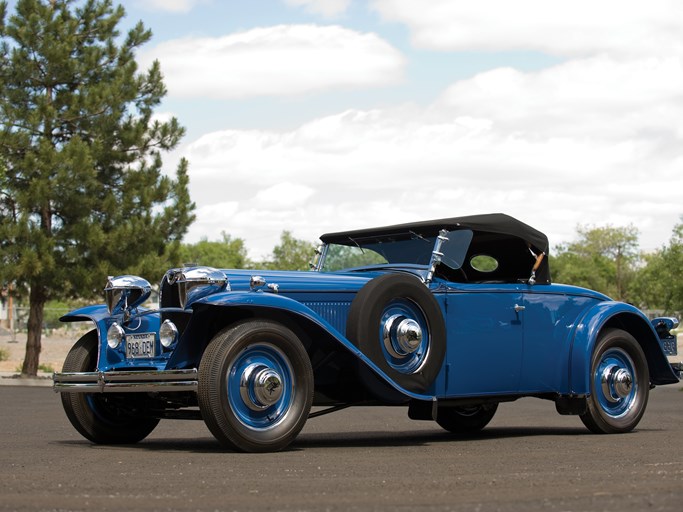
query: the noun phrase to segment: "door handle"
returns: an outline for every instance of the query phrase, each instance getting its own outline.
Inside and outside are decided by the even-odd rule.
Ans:
[[[525,306],[520,305],[516,304],[515,304],[514,308],[515,312],[519,313],[520,312],[525,310]]]

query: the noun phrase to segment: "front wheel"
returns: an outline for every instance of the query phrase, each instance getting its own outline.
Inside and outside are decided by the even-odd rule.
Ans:
[[[208,428],[223,446],[245,452],[265,452],[281,450],[290,444],[303,427],[308,417],[313,399],[313,372],[307,352],[295,334],[283,325],[272,321],[249,320],[228,328],[217,334],[208,346],[200,363],[198,396],[200,409]]]
[[[114,396],[106,396],[101,393],[74,393],[62,392],[61,399],[66,415],[77,431],[87,439],[98,444],[129,444],[138,442],[148,436],[159,423],[159,419],[131,416],[113,405]],[[79,339],[67,354],[63,367],[63,372],[90,372],[96,370],[98,343],[97,332],[92,330]]]
[[[642,349],[633,336],[621,329],[608,329],[600,338],[595,347],[592,359],[590,382],[590,395],[587,400],[587,411],[580,416],[585,426],[594,433],[621,433],[631,431],[639,422],[645,411],[649,394],[649,372],[646,359]]]

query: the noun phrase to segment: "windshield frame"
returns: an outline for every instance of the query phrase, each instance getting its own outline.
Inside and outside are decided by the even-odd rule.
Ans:
[[[464,262],[468,248],[474,233],[468,229],[449,230],[441,230],[436,233],[420,233],[410,230],[398,233],[390,233],[364,237],[349,238],[343,243],[335,242],[322,244],[317,251],[317,258],[311,269],[320,272],[354,272],[376,270],[391,268],[406,268],[427,271],[437,265],[442,264],[454,270],[460,268]],[[384,258],[385,262],[342,267],[329,270],[325,268],[330,256],[330,249],[335,247],[350,248],[358,248],[361,252],[370,251]],[[388,244],[401,244],[406,252],[405,257],[401,254],[401,248],[389,252],[385,249]],[[422,250],[416,252],[416,242],[420,240],[427,242]],[[385,250],[378,252],[378,247]],[[396,249],[395,245],[391,249]]]

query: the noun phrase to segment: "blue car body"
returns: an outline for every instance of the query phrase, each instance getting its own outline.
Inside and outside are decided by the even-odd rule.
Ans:
[[[631,430],[643,414],[647,396],[643,388],[679,382],[666,356],[676,349],[669,331],[678,325],[674,318],[649,319],[635,307],[587,289],[551,283],[546,236],[507,215],[492,214],[431,221],[323,235],[318,258],[311,272],[259,271],[197,267],[169,270],[161,281],[159,309],[144,309],[141,304],[149,294],[144,281],[129,275],[109,281],[106,304],[74,310],[61,320],[94,322],[97,358],[93,366],[55,374],[55,388],[64,398],[110,396],[105,406],[120,413],[139,394],[147,398],[126,414],[134,418],[143,406],[154,410],[155,419],[185,415],[203,418],[223,445],[249,452],[282,449],[294,439],[306,418],[352,405],[407,405],[411,419],[435,420],[452,433],[475,431],[487,424],[498,403],[529,395],[554,400],[561,414],[579,414],[591,431],[616,432]],[[282,329],[301,346],[292,352],[279,342],[257,344],[261,327]],[[299,353],[305,353],[303,386],[311,389],[300,412],[297,403]],[[91,433],[85,425],[74,425],[94,442],[110,442]],[[282,427],[294,413],[302,418],[291,427]],[[257,349],[241,338],[253,334]],[[329,407],[311,414],[310,405]]]

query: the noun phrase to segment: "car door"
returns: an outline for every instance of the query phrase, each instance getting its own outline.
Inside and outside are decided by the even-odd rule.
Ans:
[[[513,284],[452,284],[447,293],[447,364],[446,395],[451,396],[465,396],[513,393],[518,391],[523,348],[522,301],[521,285]]]

